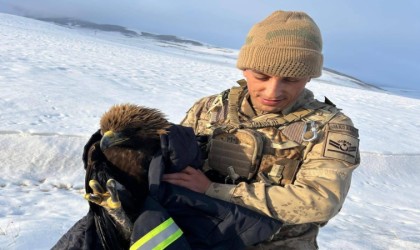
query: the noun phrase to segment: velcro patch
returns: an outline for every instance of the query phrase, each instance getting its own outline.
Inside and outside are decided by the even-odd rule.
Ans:
[[[343,133],[332,131],[328,131],[324,145],[323,156],[340,160],[342,160],[351,164],[355,164],[357,162],[358,158],[359,139],[356,137],[347,133]]]
[[[290,140],[292,140],[300,144],[302,144],[303,141],[302,136],[305,125],[305,122],[294,122],[286,127],[286,128],[282,130],[282,133]]]

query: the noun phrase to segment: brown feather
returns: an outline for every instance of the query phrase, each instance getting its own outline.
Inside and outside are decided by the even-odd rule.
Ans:
[[[166,119],[163,113],[156,109],[149,108],[130,104],[119,104],[111,107],[101,118],[100,123],[101,133],[103,134],[108,131],[119,132],[129,130],[132,134],[128,136],[137,140],[143,143],[141,148],[137,149],[121,147],[111,147],[104,150],[105,157],[114,165],[125,173],[135,178],[138,184],[143,187],[147,182],[147,169],[153,154],[156,149],[160,147],[159,136],[165,133],[170,124]]]
[[[140,133],[146,136],[154,137],[167,132],[164,130],[170,126],[163,113],[156,109],[139,106],[131,104],[118,104],[120,105],[115,105],[103,115],[100,121],[101,132],[104,133],[110,130],[116,132],[131,128],[141,128]]]

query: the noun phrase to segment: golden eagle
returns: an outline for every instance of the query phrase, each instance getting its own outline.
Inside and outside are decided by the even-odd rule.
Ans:
[[[133,222],[138,215],[139,209],[148,193],[148,168],[153,156],[160,149],[160,136],[165,133],[171,125],[167,120],[162,112],[156,109],[130,104],[119,104],[111,107],[101,118],[99,131],[93,135],[85,147],[84,158],[86,170],[86,198],[90,203],[91,209],[95,215],[96,224],[102,229],[98,230],[103,234],[101,238],[106,247],[111,249],[120,248],[114,244],[122,241],[127,243]],[[113,226],[116,230],[110,230]],[[116,182],[121,183],[119,187]]]
[[[142,229],[147,235],[155,229],[154,221],[160,223],[169,215],[185,233],[185,238],[180,238],[178,249],[187,249],[188,245],[209,249],[216,247],[230,249],[242,249],[246,245],[252,245],[268,238],[280,229],[282,223],[248,209],[172,185],[155,185],[163,172],[180,171],[187,166],[198,168],[202,166],[201,152],[193,129],[171,124],[167,121],[162,113],[157,110],[128,104],[114,106],[102,116],[99,130],[93,135],[85,147],[83,158],[86,170],[86,197],[89,201],[89,213],[76,223],[57,243],[52,249],[130,249],[130,237],[137,241]],[[232,232],[224,234],[213,234],[216,232]],[[153,224],[148,222],[154,218]],[[151,169],[148,175],[149,164]]]
[[[147,181],[147,168],[152,156],[160,146],[160,135],[165,134],[170,124],[165,117],[159,110],[130,104],[113,105],[101,118],[100,123],[100,130],[103,137],[100,142],[100,147],[107,159],[116,167],[138,182],[142,186]]]

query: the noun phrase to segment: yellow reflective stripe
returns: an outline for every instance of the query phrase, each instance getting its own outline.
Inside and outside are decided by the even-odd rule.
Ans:
[[[154,248],[152,249],[155,250],[159,250],[164,249],[175,241],[181,236],[182,236],[183,233],[180,228],[176,232],[171,235],[165,240],[163,241],[158,245]]]
[[[133,244],[130,248],[130,250],[133,250],[138,249],[147,243],[151,240],[157,235],[164,231],[172,225],[176,225],[173,220],[174,219],[170,218],[160,224]],[[170,244],[180,237],[182,235],[182,231],[178,228],[174,233],[169,236],[155,247],[155,248],[152,249],[162,249]],[[157,248],[162,244],[163,244],[163,248]]]
[[[137,249],[143,245],[155,236],[164,230],[172,224],[174,223],[173,219],[171,217],[153,229],[148,233],[142,237],[131,246],[130,249]]]

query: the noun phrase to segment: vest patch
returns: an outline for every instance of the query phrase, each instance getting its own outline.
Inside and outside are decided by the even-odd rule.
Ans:
[[[300,144],[302,144],[303,141],[302,136],[305,125],[305,122],[301,122],[295,122],[290,125],[289,125],[284,129],[282,131],[283,134],[289,139],[294,141]]]
[[[353,136],[356,137],[358,137],[359,136],[358,131],[359,130],[354,127],[349,125],[343,124],[334,123],[331,123],[327,124],[329,130],[336,131],[340,131],[348,133]]]
[[[220,129],[216,129],[213,133],[209,147],[208,158],[208,164],[211,169],[213,169],[226,176],[236,174],[249,180],[253,178],[257,171],[260,164],[263,147],[264,147],[262,135],[254,130],[246,129],[240,129],[232,133],[227,133]]]
[[[357,162],[359,142],[359,139],[356,137],[347,133],[343,133],[332,131],[327,132],[327,137],[324,144],[323,156],[325,157],[332,158],[345,161],[351,164],[355,164]]]

